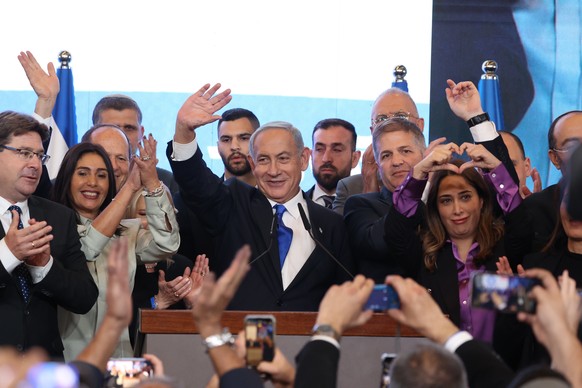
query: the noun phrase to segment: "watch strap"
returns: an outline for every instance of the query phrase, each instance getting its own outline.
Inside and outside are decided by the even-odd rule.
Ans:
[[[333,338],[337,341],[339,342],[341,337],[339,333],[330,325],[326,324],[317,324],[313,327],[312,334],[313,335],[320,335],[327,336]]]
[[[225,328],[223,332],[219,334],[215,334],[207,337],[202,341],[203,346],[205,347],[207,352],[211,349],[222,346],[227,345],[231,346],[234,344],[235,338],[229,331]]]
[[[486,121],[490,121],[490,118],[487,112],[475,116],[468,120],[466,122],[469,127],[473,127],[481,123]]]

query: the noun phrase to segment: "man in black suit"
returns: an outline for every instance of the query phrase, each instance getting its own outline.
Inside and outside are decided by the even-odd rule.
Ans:
[[[29,116],[9,111],[0,113],[0,174],[0,205],[2,209],[0,237],[0,316],[2,316],[0,332],[0,344],[14,346],[21,351],[37,345],[43,348],[54,358],[63,358],[63,348],[57,324],[57,305],[78,314],[85,314],[97,300],[98,290],[89,273],[79,240],[73,211],[63,206],[31,195],[35,190],[39,181],[43,164],[48,159],[44,152],[42,141],[48,136],[48,128]]]
[[[305,198],[299,187],[302,172],[308,167],[309,150],[304,147],[300,132],[289,123],[275,122],[263,125],[251,137],[249,161],[257,182],[256,188],[234,179],[227,185],[206,166],[196,142],[194,129],[218,119],[214,113],[231,100],[229,89],[214,96],[220,85],[206,85],[188,99],[178,113],[174,138],[169,144],[167,154],[184,201],[198,216],[206,228],[217,240],[215,257],[211,258],[210,267],[220,275],[228,266],[236,250],[248,243],[253,254],[251,269],[228,308],[246,310],[270,310],[315,311],[328,288],[349,278],[353,266],[345,228],[339,216]],[[315,237],[334,257],[325,252],[310,236],[303,223],[300,208],[305,211]]]
[[[351,170],[357,166],[360,156],[360,151],[356,151],[356,146],[357,136],[355,128],[352,124],[342,119],[333,118],[319,121],[315,126],[313,131],[312,138],[313,147],[311,151],[312,165],[312,169],[316,182],[314,186],[306,192],[307,197],[311,199],[316,203],[331,209],[335,196],[337,184],[341,179],[350,176]]]
[[[371,278],[377,283],[382,283],[387,274],[404,274],[403,269],[390,260],[390,252],[384,238],[386,217],[393,204],[392,199],[392,193],[405,179],[411,168],[422,160],[425,147],[425,140],[420,128],[410,121],[403,118],[393,118],[382,122],[374,129],[372,145],[380,174],[382,185],[381,191],[354,195],[347,198],[344,214],[344,218],[349,234],[351,248],[353,252],[358,252],[357,268],[359,273]]]

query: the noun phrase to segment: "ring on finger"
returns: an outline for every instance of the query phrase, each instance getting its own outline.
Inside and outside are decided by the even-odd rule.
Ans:
[[[34,241],[31,242],[32,248],[35,248],[36,247]]]
[[[151,159],[151,157],[150,156],[146,154],[147,155],[142,156],[141,159],[143,161],[147,161]]]
[[[178,292],[174,292],[175,297],[179,297],[179,293]]]

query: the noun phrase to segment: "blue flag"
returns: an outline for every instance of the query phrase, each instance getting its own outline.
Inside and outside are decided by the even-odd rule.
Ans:
[[[501,98],[499,80],[497,75],[488,71],[487,73],[482,75],[478,84],[478,88],[480,95],[483,110],[489,114],[491,120],[495,123],[497,130],[504,130],[504,119]]]
[[[53,117],[65,140],[69,148],[77,143],[77,131],[76,114],[75,101],[72,70],[69,68],[57,68],[57,76],[59,79],[60,85],[60,89],[53,112]]]

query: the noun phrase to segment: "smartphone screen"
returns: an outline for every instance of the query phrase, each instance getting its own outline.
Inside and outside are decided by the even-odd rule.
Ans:
[[[385,311],[389,309],[396,309],[400,308],[400,303],[398,295],[392,286],[384,284],[376,284],[369,298],[364,307],[364,310],[372,310],[376,312],[381,312]]]
[[[494,273],[482,272],[473,274],[471,289],[471,302],[473,307],[492,309],[507,313],[527,312],[531,313],[535,312],[535,301],[528,296],[529,293],[534,286],[541,284],[538,279],[515,276],[500,275]]]
[[[245,317],[245,333],[246,361],[248,366],[255,367],[262,361],[272,361],[274,357],[275,347],[275,342],[276,320],[274,316],[270,315],[249,315]]]
[[[144,358],[111,358],[107,363],[106,386],[109,387],[132,387],[136,385],[141,381],[153,377],[154,373],[153,366],[150,361],[149,361]]]

